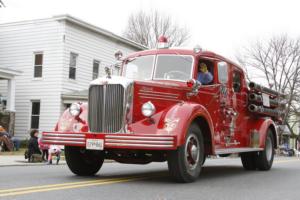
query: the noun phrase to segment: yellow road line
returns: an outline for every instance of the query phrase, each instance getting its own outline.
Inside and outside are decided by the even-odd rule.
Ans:
[[[124,177],[116,178],[110,178],[94,180],[86,181],[73,182],[67,183],[53,184],[38,186],[24,187],[20,188],[8,189],[4,189],[0,190],[0,197],[11,196],[27,194],[34,193],[51,191],[69,189],[79,188],[84,187],[102,185],[118,183],[125,182],[141,180],[151,178],[161,177],[166,176],[166,173],[155,173],[157,174],[152,174],[141,176],[143,175],[137,176]],[[300,161],[300,159],[292,159],[290,160],[279,160],[273,161],[276,163],[282,163]]]
[[[58,190],[71,189],[83,187],[93,186],[111,184],[125,182],[133,181],[151,178],[160,177],[165,176],[161,174],[156,174],[154,175],[140,176],[136,176],[120,178],[115,178],[98,180],[90,181],[85,181],[69,183],[55,184],[40,186],[27,187],[19,188],[12,189],[0,190],[0,197],[11,196],[26,194],[41,192],[44,192]]]
[[[116,178],[112,178],[108,179],[94,180],[88,181],[72,182],[68,183],[54,184],[45,185],[41,186],[35,186],[19,188],[11,189],[6,189],[0,190],[0,194],[3,193],[8,192],[12,192],[24,190],[39,189],[47,188],[52,187],[61,187],[69,185],[86,184],[93,183],[101,181],[105,182],[107,181],[116,180]]]
[[[136,180],[145,179],[145,177],[141,178],[137,178],[125,179],[118,179],[110,181],[100,182],[99,180],[99,182],[84,184],[71,185],[67,185],[62,187],[52,187],[40,189],[23,191],[16,192],[12,192],[1,194],[0,193],[0,197],[11,196],[26,194],[41,192],[44,192],[58,190],[71,189],[83,187],[100,185],[117,183],[124,182],[132,181]]]

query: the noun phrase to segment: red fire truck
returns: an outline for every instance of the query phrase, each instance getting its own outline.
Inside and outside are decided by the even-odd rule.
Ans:
[[[72,172],[78,175],[93,175],[99,171],[105,159],[111,159],[120,163],[143,164],[167,161],[170,174],[177,182],[191,182],[197,179],[207,156],[213,155],[226,156],[233,154],[239,154],[244,168],[248,170],[269,170],[272,166],[275,151],[277,147],[276,124],[282,117],[282,94],[261,86],[252,82],[247,85],[244,72],[238,65],[223,57],[212,52],[202,50],[198,47],[189,50],[185,49],[167,49],[166,40],[162,39],[159,48],[134,53],[123,59],[119,51],[116,55],[121,62],[121,76],[111,76],[109,72],[106,77],[100,78],[91,82],[89,88],[88,103],[74,103],[61,116],[53,132],[42,132],[42,142],[49,144],[64,145],[67,164]],[[198,80],[199,66],[203,62],[212,76],[212,82],[202,85]]]

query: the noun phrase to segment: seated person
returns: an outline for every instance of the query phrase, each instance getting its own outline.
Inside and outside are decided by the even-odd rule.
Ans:
[[[27,155],[29,160],[27,161],[32,162],[37,161],[41,161],[42,156],[40,155],[42,154],[39,148],[38,141],[38,130],[34,129],[32,131],[31,129],[30,136],[31,136],[29,141],[28,144],[28,155]]]
[[[199,80],[201,84],[205,85],[209,84],[213,81],[213,77],[211,73],[209,72],[206,64],[202,62],[201,62],[199,66],[199,70],[198,77],[197,76],[198,82]]]

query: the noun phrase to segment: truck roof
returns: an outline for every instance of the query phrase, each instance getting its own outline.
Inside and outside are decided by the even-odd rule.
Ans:
[[[239,65],[232,61],[222,56],[211,51],[201,51],[198,53],[196,53],[192,50],[194,49],[187,49],[173,48],[169,49],[154,49],[141,51],[135,52],[129,55],[128,57],[136,57],[146,55],[164,54],[168,54],[187,55],[191,55],[196,57],[200,56],[213,58],[215,59],[222,60],[233,65],[234,65],[242,70],[242,66],[241,68]]]

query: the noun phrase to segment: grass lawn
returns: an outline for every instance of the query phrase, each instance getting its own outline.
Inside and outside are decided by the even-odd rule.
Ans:
[[[24,153],[26,150],[26,148],[20,148],[19,151],[14,151],[8,152],[10,151],[0,152],[1,157],[2,156],[17,155],[24,155]]]

